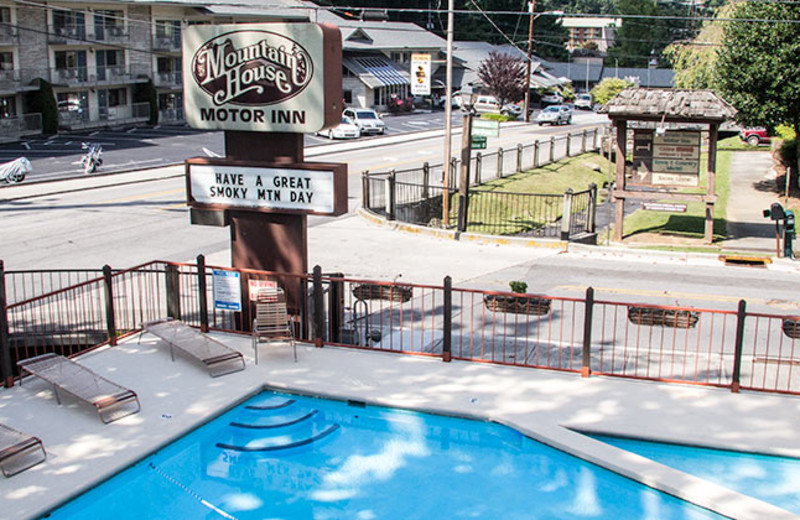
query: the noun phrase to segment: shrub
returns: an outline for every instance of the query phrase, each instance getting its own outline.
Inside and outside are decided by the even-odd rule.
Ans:
[[[509,285],[512,292],[517,293],[523,294],[527,292],[527,283],[523,281],[510,281]]]

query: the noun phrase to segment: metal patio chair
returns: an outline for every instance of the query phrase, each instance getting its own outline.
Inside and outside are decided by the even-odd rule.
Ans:
[[[176,349],[201,362],[205,365],[212,377],[216,377],[245,369],[245,362],[242,354],[208,335],[177,320],[169,318],[148,322],[143,325],[144,331],[157,337],[169,345],[172,361],[175,361],[174,349]]]
[[[37,437],[23,433],[0,423],[0,469],[5,477],[10,477],[30,468],[46,460],[46,453],[42,441]]]
[[[102,421],[106,424],[113,421],[140,411],[140,405],[137,394],[133,391],[117,384],[97,374],[86,367],[63,356],[53,353],[49,353],[19,361],[17,364],[20,370],[20,385],[22,385],[23,377],[25,372],[36,376],[53,385],[54,392],[59,406],[61,402],[61,392],[65,392],[80,400],[93,405],[96,409]]]
[[[278,341],[282,342],[289,341],[293,350],[294,361],[297,362],[296,342],[294,336],[293,327],[287,311],[286,298],[284,291],[280,288],[268,288],[260,291],[255,305],[255,315],[252,326],[252,340],[255,353],[255,361],[258,365],[258,349],[259,343],[269,343]]]

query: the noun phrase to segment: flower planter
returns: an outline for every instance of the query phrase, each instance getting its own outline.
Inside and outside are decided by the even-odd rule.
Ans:
[[[793,318],[785,318],[782,322],[782,329],[785,334],[789,337],[793,339],[800,339],[800,318],[795,319]]]
[[[549,313],[551,309],[551,300],[546,298],[514,296],[492,295],[484,295],[484,303],[487,309],[493,312],[498,312],[533,315],[545,315]]]
[[[694,311],[670,309],[663,309],[646,307],[628,306],[628,319],[633,323],[639,325],[657,326],[677,328],[694,328],[699,320],[699,313]]]
[[[353,294],[357,299],[364,300],[384,300],[402,302],[407,302],[412,298],[413,292],[412,287],[369,284],[359,284],[352,287]]]

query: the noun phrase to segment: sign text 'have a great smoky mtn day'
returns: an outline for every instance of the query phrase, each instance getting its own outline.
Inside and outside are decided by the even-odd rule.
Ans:
[[[191,207],[214,209],[239,209],[275,213],[296,213],[330,215],[340,215],[347,212],[347,170],[345,164],[318,163],[246,165],[222,159],[195,158],[187,160],[188,186],[188,202]]]
[[[334,126],[339,122],[342,110],[341,67],[341,36],[338,28],[325,24],[298,23],[294,24],[265,23],[228,25],[198,25],[187,27],[183,34],[185,112],[187,121],[192,127],[204,129],[304,133],[310,133]]]

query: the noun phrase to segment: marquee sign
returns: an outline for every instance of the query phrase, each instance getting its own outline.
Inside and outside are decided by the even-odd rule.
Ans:
[[[347,213],[347,164],[330,163],[258,164],[218,159],[194,158],[186,161],[187,177],[187,202],[190,207],[205,209],[242,209],[270,213],[288,213],[338,216]]]
[[[661,136],[651,129],[635,129],[634,133],[633,166],[633,176],[627,184],[631,186],[690,187],[695,187],[699,185],[700,157],[700,132],[694,131],[668,131]]]
[[[326,24],[298,23],[294,24],[264,23],[265,24],[199,25],[189,26],[183,32],[183,67],[185,111],[187,122],[195,128],[271,132],[310,133],[339,124],[342,107],[341,33],[337,27]]]

